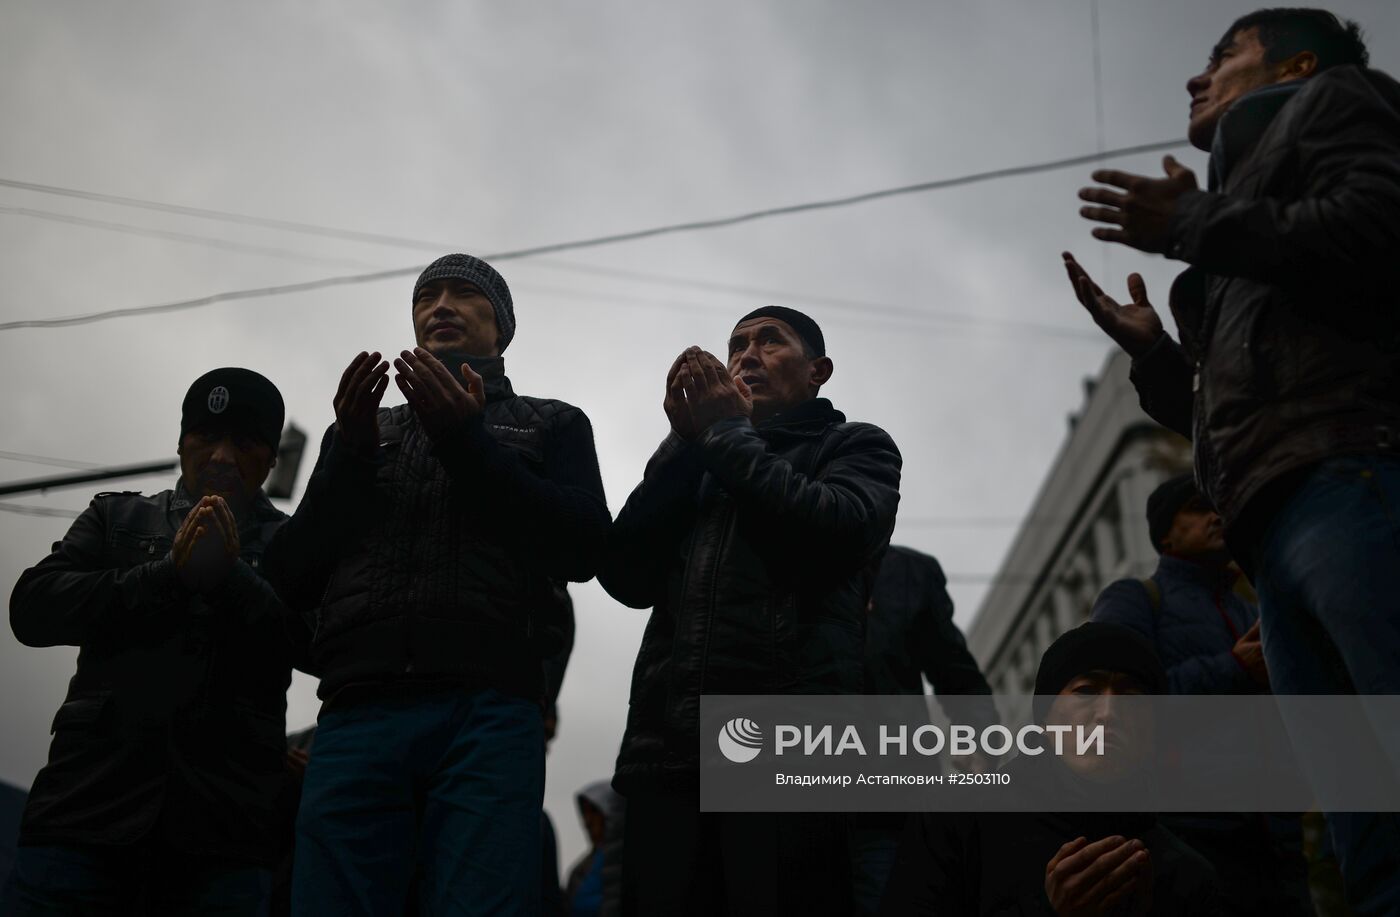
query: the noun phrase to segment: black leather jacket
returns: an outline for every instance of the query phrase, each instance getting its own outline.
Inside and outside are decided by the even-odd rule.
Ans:
[[[1248,561],[1248,544],[1274,500],[1262,500],[1245,515],[1253,498],[1294,473],[1338,454],[1400,454],[1400,190],[1400,85],[1382,73],[1346,66],[1315,75],[1280,106],[1281,92],[1262,92],[1241,98],[1221,120],[1214,160],[1228,163],[1219,191],[1190,191],[1180,199],[1171,224],[1172,255],[1193,265],[1172,285],[1171,306],[1183,338],[1180,346],[1166,335],[1134,362],[1132,376],[1145,410],[1159,422],[1193,439],[1198,480],[1223,516],[1240,562]]]
[[[289,605],[309,615],[315,625],[311,656],[321,673],[320,696],[328,700],[347,685],[441,681],[494,687],[533,699],[544,699],[543,659],[563,645],[567,609],[551,594],[555,581],[585,582],[595,574],[610,518],[603,493],[589,421],[581,410],[563,402],[515,395],[499,358],[472,361],[486,382],[487,403],[484,412],[435,445],[406,404],[379,411],[380,450],[371,462],[355,458],[329,428],[307,491],[294,516],[269,546],[266,573]]]
[[[11,626],[18,640],[30,646],[76,645],[81,649],[65,702],[55,716],[48,762],[33,782],[21,828],[21,843],[125,845],[153,833],[191,853],[265,863],[273,850],[274,803],[284,781],[285,698],[293,663],[304,654],[308,635],[299,618],[287,612],[257,571],[265,543],[286,518],[261,495],[240,527],[241,558],[220,590],[206,599],[185,592],[168,555],[176,531],[194,502],[179,486],[149,497],[133,493],[102,494],[93,500],[48,557],[22,574],[11,597]]]
[[[901,458],[889,435],[873,425],[849,422],[824,399],[815,399],[757,428],[743,417],[720,421],[688,444],[673,434],[662,444],[614,525],[601,582],[613,597],[634,608],[654,607],[635,663],[628,720],[614,782],[622,793],[634,779],[692,782],[697,772],[699,703],[701,694],[860,693],[862,684],[863,620],[878,557],[887,545],[897,510]]]

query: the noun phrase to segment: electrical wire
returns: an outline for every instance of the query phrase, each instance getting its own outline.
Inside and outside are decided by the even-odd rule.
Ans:
[[[539,255],[615,244],[670,234],[721,228],[758,220],[854,205],[897,196],[919,193],[1066,168],[1111,158],[1172,149],[1185,145],[1186,140],[1172,140],[1086,154],[1068,158],[994,170],[835,198],[759,210],[727,217],[672,224],[633,231],[493,253],[483,257],[496,262],[534,257]],[[19,320],[0,323],[0,331],[34,328],[67,327],[111,319],[192,309],[228,301],[305,292],[331,287],[369,283],[417,274],[421,267],[416,266],[218,293],[203,297],[153,305],[122,308],[59,318]],[[32,190],[45,187],[0,178],[0,184]]]
[[[98,464],[40,455],[18,452],[0,450],[0,459],[19,462],[77,469],[84,469],[100,467]]]

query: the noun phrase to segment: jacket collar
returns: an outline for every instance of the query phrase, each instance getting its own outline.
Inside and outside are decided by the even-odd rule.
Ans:
[[[1294,80],[1287,82],[1263,86],[1240,97],[1220,119],[1212,145],[1208,173],[1208,186],[1211,191],[1219,190],[1227,180],[1230,170],[1252,149],[1283,107],[1309,81],[1305,80]]]
[[[458,369],[464,361],[483,379],[488,402],[503,400],[514,396],[512,385],[505,373],[503,356],[480,356],[463,353],[449,352],[439,356],[440,360],[460,378]]]
[[[1205,563],[1187,558],[1164,554],[1159,561],[1158,570],[1172,579],[1196,583],[1212,587],[1226,585],[1232,585],[1239,575],[1233,567]]]
[[[811,399],[756,425],[756,429],[762,433],[797,435],[812,435],[821,431],[831,425],[844,422],[846,418],[844,414],[834,408],[829,399],[819,397]]]

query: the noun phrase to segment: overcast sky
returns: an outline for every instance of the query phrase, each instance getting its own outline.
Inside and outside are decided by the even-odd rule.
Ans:
[[[1254,5],[1214,0],[1103,0],[1099,11],[1103,118],[1097,120],[1090,0],[658,3],[256,3],[0,0],[0,178],[427,241],[422,249],[340,240],[0,187],[0,322],[63,316],[380,269],[417,267],[452,249],[484,254],[808,201],[1094,152],[1184,136],[1188,99],[1183,87],[1230,20]],[[837,371],[825,392],[850,417],[889,429],[906,459],[897,540],[938,556],[951,576],[959,623],[966,627],[1066,432],[1066,419],[1109,350],[1067,291],[1058,252],[1069,247],[1116,292],[1128,271],[1142,270],[1160,306],[1176,265],[1095,243],[1075,209],[1088,166],[718,229],[499,264],[515,295],[519,330],[505,361],[517,391],[574,402],[592,417],[610,508],[618,512],[667,426],[660,405],[665,369],[688,344],[720,350],[736,318],[767,301],[805,309],[822,324]],[[407,278],[71,327],[0,331],[0,386],[8,393],[0,450],[105,465],[173,457],[182,393],[197,375],[217,365],[244,365],[268,375],[284,392],[290,419],[319,439],[341,369],[362,348],[393,352],[413,344]],[[564,868],[584,849],[572,792],[610,772],[624,723],[631,666],[647,613],[620,607],[590,583],[574,587],[579,635],[564,689],[545,802],[559,829]],[[27,649],[0,632],[0,779],[27,787],[45,757],[49,722],[72,672],[75,649]],[[66,531],[67,520],[0,512],[0,584],[6,589]],[[1365,27],[1376,67],[1397,69],[1400,6],[1372,0],[1332,5]],[[77,513],[99,487],[88,486],[9,501]],[[289,729],[315,720],[314,683],[299,677],[289,699]],[[3,458],[0,481],[48,475],[61,468]],[[1120,159],[1115,166],[1156,174],[1159,155]],[[173,475],[111,485],[160,491]],[[1204,176],[1204,156],[1189,150],[1178,156]],[[128,226],[124,232],[55,218]]]

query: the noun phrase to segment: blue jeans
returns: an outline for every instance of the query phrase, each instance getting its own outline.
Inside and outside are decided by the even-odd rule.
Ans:
[[[348,702],[323,712],[306,775],[298,818],[292,889],[292,912],[301,915],[400,915],[413,888],[422,915],[538,914],[540,904],[540,821],[544,776],[544,742],[541,710],[536,704],[492,690],[446,690],[402,693]]]
[[[184,856],[161,845],[145,842],[127,847],[67,846],[19,846],[9,879],[0,897],[0,914],[11,917],[122,917],[133,914],[232,917],[261,917],[266,914],[271,882],[269,870],[248,865]]]
[[[851,833],[852,879],[855,912],[858,917],[874,917],[879,911],[879,907],[892,870],[904,828],[888,819],[880,823],[878,814],[873,821],[862,812],[853,816],[854,826]]]
[[[1256,550],[1256,586],[1260,600],[1264,651],[1275,694],[1400,694],[1400,459],[1361,456],[1330,459],[1311,471],[1271,521]],[[1400,914],[1400,815],[1393,813],[1328,813],[1328,821],[1351,907],[1358,915]],[[1373,729],[1378,765],[1400,773],[1400,734],[1384,727]]]

